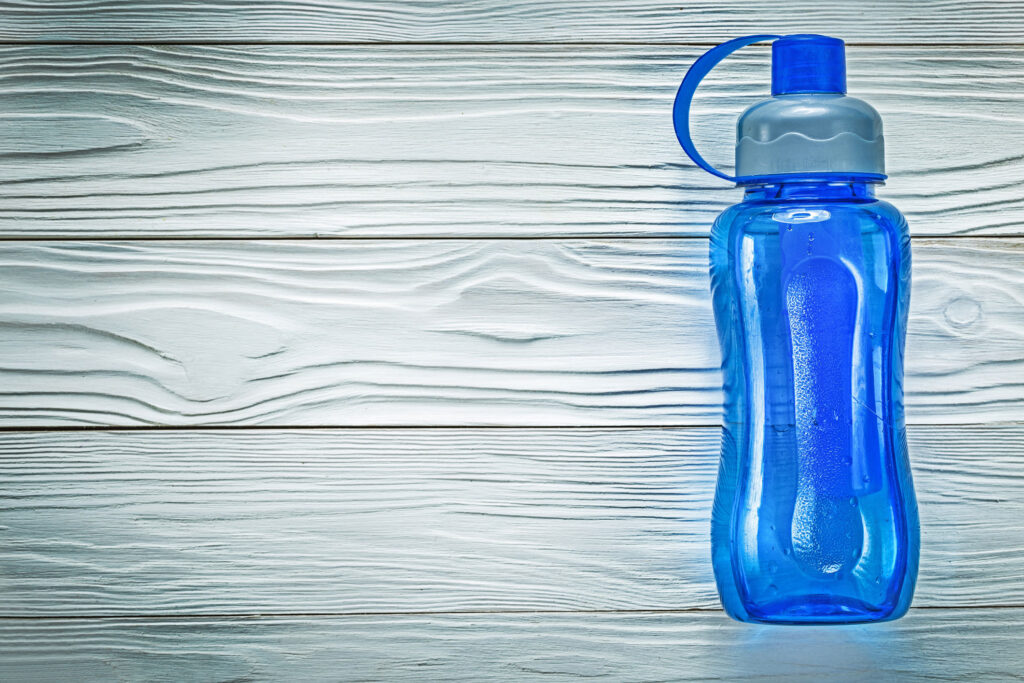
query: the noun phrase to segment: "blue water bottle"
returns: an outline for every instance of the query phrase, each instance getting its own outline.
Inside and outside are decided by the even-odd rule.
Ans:
[[[711,49],[694,63],[679,88],[674,109],[675,132],[688,156],[700,167],[745,189],[744,201],[725,210],[711,227],[711,294],[721,347],[725,405],[720,467],[712,517],[712,562],[722,603],[729,615],[744,622],[810,624],[884,621],[904,615],[911,601],[918,567],[919,527],[906,443],[902,380],[911,268],[910,242],[905,219],[895,207],[875,197],[875,187],[885,180],[882,129],[878,112],[861,100],[846,95],[844,42],[821,35],[759,35],[735,39]],[[771,97],[749,107],[738,120],[735,178],[710,166],[695,149],[689,131],[689,111],[696,85],[724,57],[747,44],[773,41]]]

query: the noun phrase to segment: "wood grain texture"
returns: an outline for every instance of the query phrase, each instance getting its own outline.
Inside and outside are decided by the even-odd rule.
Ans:
[[[4,597],[0,616],[274,613],[357,613],[488,610],[674,609],[718,607],[707,544],[718,456],[718,429],[303,430],[43,433],[0,434],[0,592]],[[1024,477],[1019,468],[1024,426],[912,427],[910,444],[923,528],[921,572],[915,606],[990,606],[1024,604],[1019,568],[1024,558]]]
[[[708,293],[706,240],[539,241],[346,241],[5,243],[0,246],[0,380],[0,427],[88,425],[512,425],[719,424],[721,405],[718,350]],[[963,423],[1018,419],[1024,404],[1024,240],[916,241],[906,391],[910,423]]]
[[[140,0],[22,0],[0,2],[0,41],[193,42],[197,41],[292,42],[326,41],[503,42],[539,41],[550,42],[635,42],[708,43],[752,33],[829,33],[851,41],[882,42],[1019,42],[1024,31],[1021,2],[1013,0],[860,0],[855,3],[826,3],[803,0],[782,3],[765,0],[735,0],[655,2],[649,0],[596,0],[582,4],[564,0],[424,0],[397,2],[360,2],[356,0],[219,0],[212,2],[147,2]]]
[[[0,49],[0,234],[7,237],[284,236],[654,236],[705,235],[716,213],[739,199],[739,193],[690,165],[675,141],[670,122],[671,101],[682,75],[703,47],[256,47],[8,46]],[[881,192],[908,215],[914,235],[1024,235],[1024,124],[1019,93],[1024,89],[1024,52],[1018,48],[933,47],[851,49],[850,91],[870,101],[884,114],[891,181]],[[758,47],[737,54],[705,81],[694,120],[701,147],[716,164],[731,166],[734,119],[744,107],[766,96],[768,48]]]
[[[337,618],[266,618],[70,621],[64,620],[0,621],[0,677],[13,681],[250,681],[254,680],[367,681],[443,680],[448,681],[573,681],[594,679],[631,682],[680,681],[969,681],[1017,681],[1024,666],[1024,609],[913,611],[902,620],[885,624],[837,627],[753,627],[731,622],[721,613],[364,616]]]

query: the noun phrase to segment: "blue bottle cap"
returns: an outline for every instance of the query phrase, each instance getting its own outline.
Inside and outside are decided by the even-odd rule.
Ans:
[[[830,93],[845,94],[846,88],[845,44],[841,39],[822,35],[808,34],[796,34],[782,37],[772,43],[771,95],[815,93]]]

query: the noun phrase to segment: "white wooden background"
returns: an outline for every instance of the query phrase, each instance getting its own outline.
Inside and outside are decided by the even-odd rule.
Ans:
[[[869,2],[468,0],[462,2],[18,0],[0,6],[0,680],[700,680],[1018,680],[1024,673],[1024,13],[1022,1]],[[885,116],[891,183],[882,191],[910,217],[916,255],[907,380],[911,451],[923,525],[922,575],[911,615],[888,625],[800,629],[735,625],[718,610],[706,544],[717,457],[718,363],[706,278],[707,224],[739,194],[686,164],[671,134],[669,103],[687,65],[710,45],[740,34],[813,31],[848,39],[851,90],[875,104]],[[706,80],[696,118],[708,156],[727,165],[733,117],[767,89],[767,47],[742,51]]]

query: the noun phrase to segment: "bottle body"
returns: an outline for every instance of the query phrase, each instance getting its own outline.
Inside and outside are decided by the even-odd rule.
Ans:
[[[910,287],[910,244],[905,220],[893,206],[875,199],[872,186],[866,182],[810,180],[750,186],[744,201],[724,211],[713,226],[711,244],[712,293],[722,355],[725,401],[720,468],[712,519],[713,566],[724,609],[737,620],[776,623],[846,623],[895,619],[909,608],[917,572],[919,541],[917,510],[908,461],[903,404],[903,357]]]

